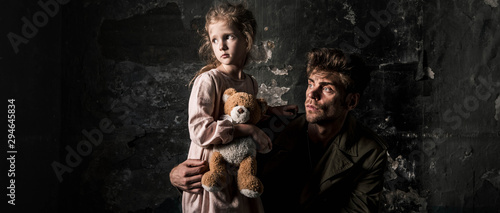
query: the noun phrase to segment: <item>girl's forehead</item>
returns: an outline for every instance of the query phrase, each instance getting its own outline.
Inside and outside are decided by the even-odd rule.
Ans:
[[[233,27],[234,25],[229,21],[225,19],[219,18],[221,19],[215,19],[210,21],[207,26],[209,28],[216,25],[218,26]]]
[[[211,21],[207,28],[208,32],[210,35],[214,33],[224,32],[225,33],[229,32],[233,33],[237,33],[239,32],[237,28],[233,25],[231,24],[227,21],[223,20],[219,20],[219,21]]]

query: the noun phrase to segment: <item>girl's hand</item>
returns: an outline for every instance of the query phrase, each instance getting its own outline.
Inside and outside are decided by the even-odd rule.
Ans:
[[[298,110],[298,106],[296,105],[281,105],[283,106],[270,107],[268,108],[268,112],[275,115],[280,116],[293,116],[297,114]]]
[[[272,143],[270,139],[261,129],[254,125],[248,124],[236,124],[235,126],[235,130],[234,137],[238,137],[251,136],[252,138],[255,142],[257,146],[257,151],[260,153],[268,153],[272,148]]]

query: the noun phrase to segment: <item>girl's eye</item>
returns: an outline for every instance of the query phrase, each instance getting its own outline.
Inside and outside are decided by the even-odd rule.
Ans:
[[[234,39],[236,37],[233,35],[229,35],[228,34],[227,39]]]
[[[218,42],[218,40],[216,39],[212,39],[212,43],[213,43],[217,44]]]

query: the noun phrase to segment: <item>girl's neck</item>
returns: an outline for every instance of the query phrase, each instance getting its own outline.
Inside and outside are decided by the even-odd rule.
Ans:
[[[239,80],[244,79],[245,76],[241,67],[239,67],[232,65],[226,65],[222,64],[217,67],[218,70],[223,72],[232,78],[235,79]]]

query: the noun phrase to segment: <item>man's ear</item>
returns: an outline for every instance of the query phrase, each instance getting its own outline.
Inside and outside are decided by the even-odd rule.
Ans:
[[[360,94],[358,93],[349,93],[346,98],[346,102],[347,108],[349,111],[354,109],[358,104],[360,96]]]

